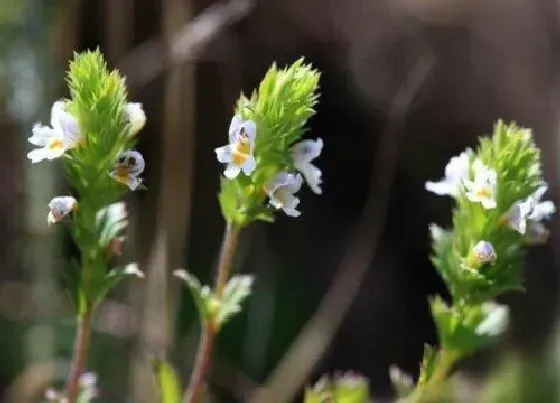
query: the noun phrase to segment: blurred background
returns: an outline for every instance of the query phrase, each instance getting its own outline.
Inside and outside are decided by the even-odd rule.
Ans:
[[[87,368],[100,374],[101,402],[155,403],[150,360],[167,356],[186,380],[198,338],[198,324],[191,298],[171,272],[186,267],[206,282],[211,281],[223,230],[217,198],[221,168],[212,149],[223,144],[239,92],[251,93],[273,61],[282,66],[303,56],[322,72],[319,111],[310,123],[310,138],[323,137],[326,146],[318,162],[324,177],[323,196],[302,192],[303,215],[299,219],[280,218],[276,224],[255,224],[243,234],[236,271],[256,274],[257,283],[244,312],[233,320],[220,335],[209,382],[212,401],[296,401],[303,386],[316,380],[321,373],[352,369],[368,377],[373,394],[383,399],[392,395],[387,369],[392,362],[416,376],[424,343],[438,343],[425,297],[447,291],[429,261],[428,223],[450,224],[450,201],[424,192],[424,181],[439,178],[448,159],[490,132],[498,117],[533,128],[542,156],[551,199],[558,199],[558,73],[560,50],[560,13],[554,0],[0,0],[0,165],[2,189],[0,196],[0,379],[4,402],[32,402],[50,385],[63,383],[68,369],[74,330],[74,313],[55,277],[71,250],[65,232],[45,226],[46,206],[53,195],[69,191],[59,163],[31,167],[25,157],[30,129],[36,121],[48,122],[52,101],[67,95],[63,76],[73,52],[100,47],[109,62],[126,76],[131,100],[142,102],[149,121],[139,135],[138,149],[147,157],[147,192],[130,193],[131,225],[126,257],[138,261],[147,279],[122,283],[99,310]],[[519,389],[514,395],[492,401],[556,402],[556,331],[559,255],[556,221],[548,245],[532,249],[526,267],[527,293],[503,297],[512,308],[513,324],[503,344],[464,363],[457,388],[459,401],[476,402],[486,374],[506,357],[516,357],[502,373],[504,390]],[[271,386],[269,396],[254,398],[262,385]]]

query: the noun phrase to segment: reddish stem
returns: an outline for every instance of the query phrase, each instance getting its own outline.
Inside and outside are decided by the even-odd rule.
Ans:
[[[80,379],[83,372],[86,361],[87,353],[89,346],[89,340],[91,324],[91,309],[87,307],[85,312],[78,320],[77,329],[70,372],[68,378],[66,388],[66,396],[68,400],[68,403],[75,403],[79,393]]]

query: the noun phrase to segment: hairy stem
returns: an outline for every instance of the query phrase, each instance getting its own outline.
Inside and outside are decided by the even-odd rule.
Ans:
[[[76,335],[71,366],[66,387],[66,396],[68,400],[68,403],[75,403],[78,396],[80,383],[80,378],[84,370],[89,346],[89,338],[91,330],[91,321],[92,311],[91,307],[87,307],[82,315],[78,319]]]
[[[439,352],[439,356],[436,368],[426,384],[415,392],[412,399],[410,399],[411,403],[427,403],[436,401],[443,385],[446,381],[451,370],[458,358],[458,355],[448,350],[443,349]]]
[[[210,364],[213,344],[217,331],[214,319],[210,318],[204,325],[201,330],[201,335],[195,362],[189,385],[184,395],[183,400],[184,403],[197,403],[203,388],[204,383]],[[223,290],[229,279],[240,231],[240,229],[228,222],[226,227],[220,253],[215,283],[214,287],[214,291],[218,299],[221,297]]]

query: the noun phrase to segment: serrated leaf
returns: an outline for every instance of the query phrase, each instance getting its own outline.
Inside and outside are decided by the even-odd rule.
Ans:
[[[220,327],[233,316],[241,311],[241,305],[246,298],[250,295],[254,279],[254,277],[250,275],[238,275],[232,277],[228,282],[225,287],[220,301],[220,305],[216,321],[217,326]]]
[[[437,361],[437,350],[432,346],[428,344],[424,344],[424,350],[423,359],[420,368],[420,375],[418,381],[418,387],[424,386],[431,378],[436,367]]]
[[[221,190],[218,197],[221,210],[223,217],[227,222],[231,223],[235,222],[236,215],[238,210],[238,183],[234,180],[230,180],[222,176],[221,183]]]
[[[168,363],[162,360],[156,360],[153,364],[153,368],[156,384],[158,388],[161,403],[181,403],[182,389],[180,381],[172,366]]]
[[[180,269],[174,271],[174,275],[184,281],[191,293],[201,321],[203,322],[211,318],[217,304],[213,295],[209,287],[207,286],[202,286],[199,280],[193,275],[184,270]]]

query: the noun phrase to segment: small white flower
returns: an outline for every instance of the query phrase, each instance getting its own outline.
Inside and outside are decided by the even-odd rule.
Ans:
[[[465,181],[464,183],[467,190],[467,198],[472,202],[477,203],[481,203],[485,209],[494,209],[496,206],[496,196],[497,176],[496,172],[483,164],[481,160],[478,159],[473,162],[474,181]]]
[[[311,163],[316,158],[320,155],[323,147],[323,140],[319,138],[315,140],[304,140],[294,145],[291,150],[295,168],[302,173],[306,182],[314,193],[321,194],[322,192],[320,185],[322,184],[322,174],[320,169]]]
[[[494,262],[497,258],[497,255],[491,243],[487,241],[480,241],[474,246],[472,251],[475,259],[481,264]]]
[[[109,173],[110,176],[120,183],[127,185],[130,189],[132,191],[136,190],[144,180],[139,176],[144,172],[145,166],[145,162],[143,157],[138,151],[126,151],[118,157],[113,169]]]
[[[49,211],[47,218],[48,225],[51,225],[60,221],[74,210],[77,205],[77,202],[75,198],[71,196],[57,196],[50,201],[48,205]]]
[[[509,226],[521,234],[526,236],[530,243],[540,243],[546,240],[548,236],[548,231],[541,221],[548,219],[556,212],[556,208],[553,202],[549,201],[542,202],[541,199],[548,189],[548,185],[544,184],[525,200],[515,202],[506,213],[505,218]]]
[[[113,269],[108,273],[108,277],[112,277],[117,275],[126,276],[134,276],[138,278],[144,278],[145,276],[144,272],[142,272],[139,268],[137,263],[133,262],[122,268],[120,269]]]
[[[496,336],[505,332],[509,324],[509,308],[504,305],[498,304],[494,302],[485,302],[482,307],[486,316],[476,328],[476,333],[481,335]]]
[[[28,138],[29,143],[38,147],[27,154],[32,163],[36,163],[45,159],[52,160],[60,157],[68,150],[78,145],[81,139],[78,123],[74,117],[66,111],[63,101],[56,101],[51,108],[51,127],[39,124],[35,124],[32,130],[32,136]]]
[[[142,103],[138,102],[129,102],[126,106],[125,111],[128,121],[130,125],[130,136],[134,136],[145,126],[146,120],[146,116],[143,107]]]
[[[468,179],[469,175],[470,159],[473,151],[469,148],[468,148],[458,156],[452,157],[445,168],[445,176],[440,182],[433,182],[429,181],[425,183],[425,189],[438,195],[443,195],[458,196],[463,181]]]
[[[253,155],[254,151],[256,135],[256,123],[250,120],[244,121],[239,115],[235,115],[232,119],[229,129],[229,144],[215,149],[218,161],[221,163],[228,164],[224,172],[225,176],[230,179],[237,177],[242,170],[245,175],[250,175],[256,168],[256,161]]]
[[[127,275],[131,275],[135,276],[139,278],[144,278],[145,276],[144,272],[142,272],[139,268],[137,263],[130,263],[123,269],[123,274]]]
[[[106,220],[111,225],[115,225],[119,226],[119,231],[125,228],[127,224],[127,213],[126,204],[121,201],[113,203],[97,212],[97,220]]]
[[[270,204],[276,208],[284,211],[288,216],[297,217],[302,213],[296,209],[300,201],[294,194],[299,191],[303,183],[303,179],[301,175],[284,172],[278,172],[272,180],[267,183],[264,190],[270,199]]]

